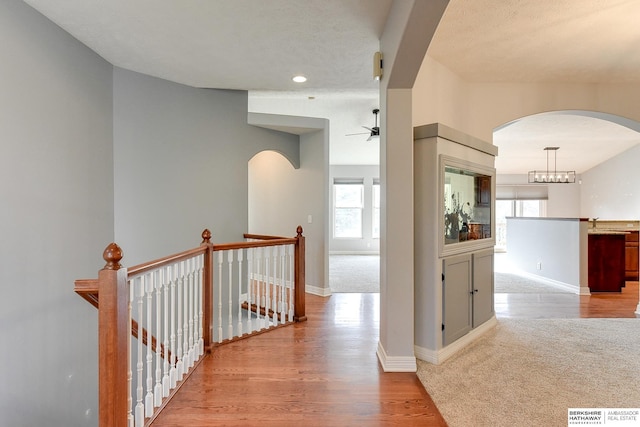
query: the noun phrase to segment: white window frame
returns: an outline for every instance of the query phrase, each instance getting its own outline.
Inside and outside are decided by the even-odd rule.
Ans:
[[[363,213],[364,209],[364,178],[335,178],[333,185],[333,239],[363,239],[363,225],[364,217]],[[346,236],[341,236],[337,235],[337,225],[336,218],[340,210],[358,210],[359,216],[360,227],[358,231],[358,235]],[[360,197],[359,203],[356,203],[352,206],[338,206],[337,199],[337,187],[342,186],[358,186],[360,190]]]
[[[371,219],[372,225],[371,229],[373,239],[380,239],[380,203],[381,205],[380,196],[380,182],[378,178],[374,178],[372,185],[372,215]],[[376,189],[377,191],[377,198],[376,195]]]

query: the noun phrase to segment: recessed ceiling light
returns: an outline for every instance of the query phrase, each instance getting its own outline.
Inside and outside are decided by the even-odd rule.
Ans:
[[[307,81],[307,79],[305,76],[301,75],[297,75],[292,78],[293,81],[299,83],[303,83]]]

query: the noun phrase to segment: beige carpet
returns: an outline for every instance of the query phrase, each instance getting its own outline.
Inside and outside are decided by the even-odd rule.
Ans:
[[[437,366],[418,360],[418,375],[450,427],[567,426],[567,408],[636,408],[640,407],[640,319],[499,319],[497,326],[475,342],[442,364]]]
[[[380,257],[377,255],[331,255],[329,258],[329,281],[332,292],[337,293],[372,293],[379,292],[380,287],[379,283],[380,271]]]

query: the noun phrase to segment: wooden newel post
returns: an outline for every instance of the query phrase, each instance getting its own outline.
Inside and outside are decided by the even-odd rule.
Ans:
[[[299,225],[297,228],[297,232],[295,248],[294,272],[295,278],[295,290],[294,313],[294,321],[299,322],[305,321],[307,320],[305,312],[305,238],[302,234],[304,229]]]
[[[212,330],[213,326],[212,322],[213,292],[213,268],[214,264],[213,259],[213,245],[210,240],[212,236],[211,232],[206,228],[202,233],[203,242],[200,245],[208,247],[204,254],[203,287],[203,338],[205,351],[210,352],[212,341]]]
[[[124,257],[121,248],[113,242],[104,250],[103,257],[106,262],[105,267],[99,271],[98,280],[99,312],[98,316],[99,356],[99,426],[127,427],[128,423],[128,382],[130,343],[129,299],[129,289],[127,281],[127,269],[120,265],[120,260]]]

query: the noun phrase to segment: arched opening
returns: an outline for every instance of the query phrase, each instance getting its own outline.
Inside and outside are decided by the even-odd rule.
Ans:
[[[494,144],[499,147],[499,155],[496,161],[497,177],[496,201],[497,249],[509,252],[508,238],[518,240],[519,236],[507,233],[507,217],[587,218],[597,218],[603,227],[612,230],[637,231],[640,217],[640,195],[637,188],[640,183],[640,172],[636,166],[640,160],[640,123],[623,117],[601,112],[581,110],[562,110],[529,115],[494,128]],[[545,169],[545,147],[557,147],[557,167],[563,170],[575,170],[577,178],[575,183],[555,183],[531,184],[528,180],[527,171]],[[627,278],[637,281],[638,252],[636,247],[626,254]],[[499,254],[496,258],[496,270],[513,268],[512,257]],[[545,265],[538,260],[530,259],[531,273],[545,277]]]
[[[279,152],[268,150],[260,152],[251,158],[248,163],[248,229],[250,233],[278,235],[286,236],[293,235],[299,219],[295,211],[290,207],[295,205],[295,195],[298,190],[296,186],[296,170],[291,162]]]

